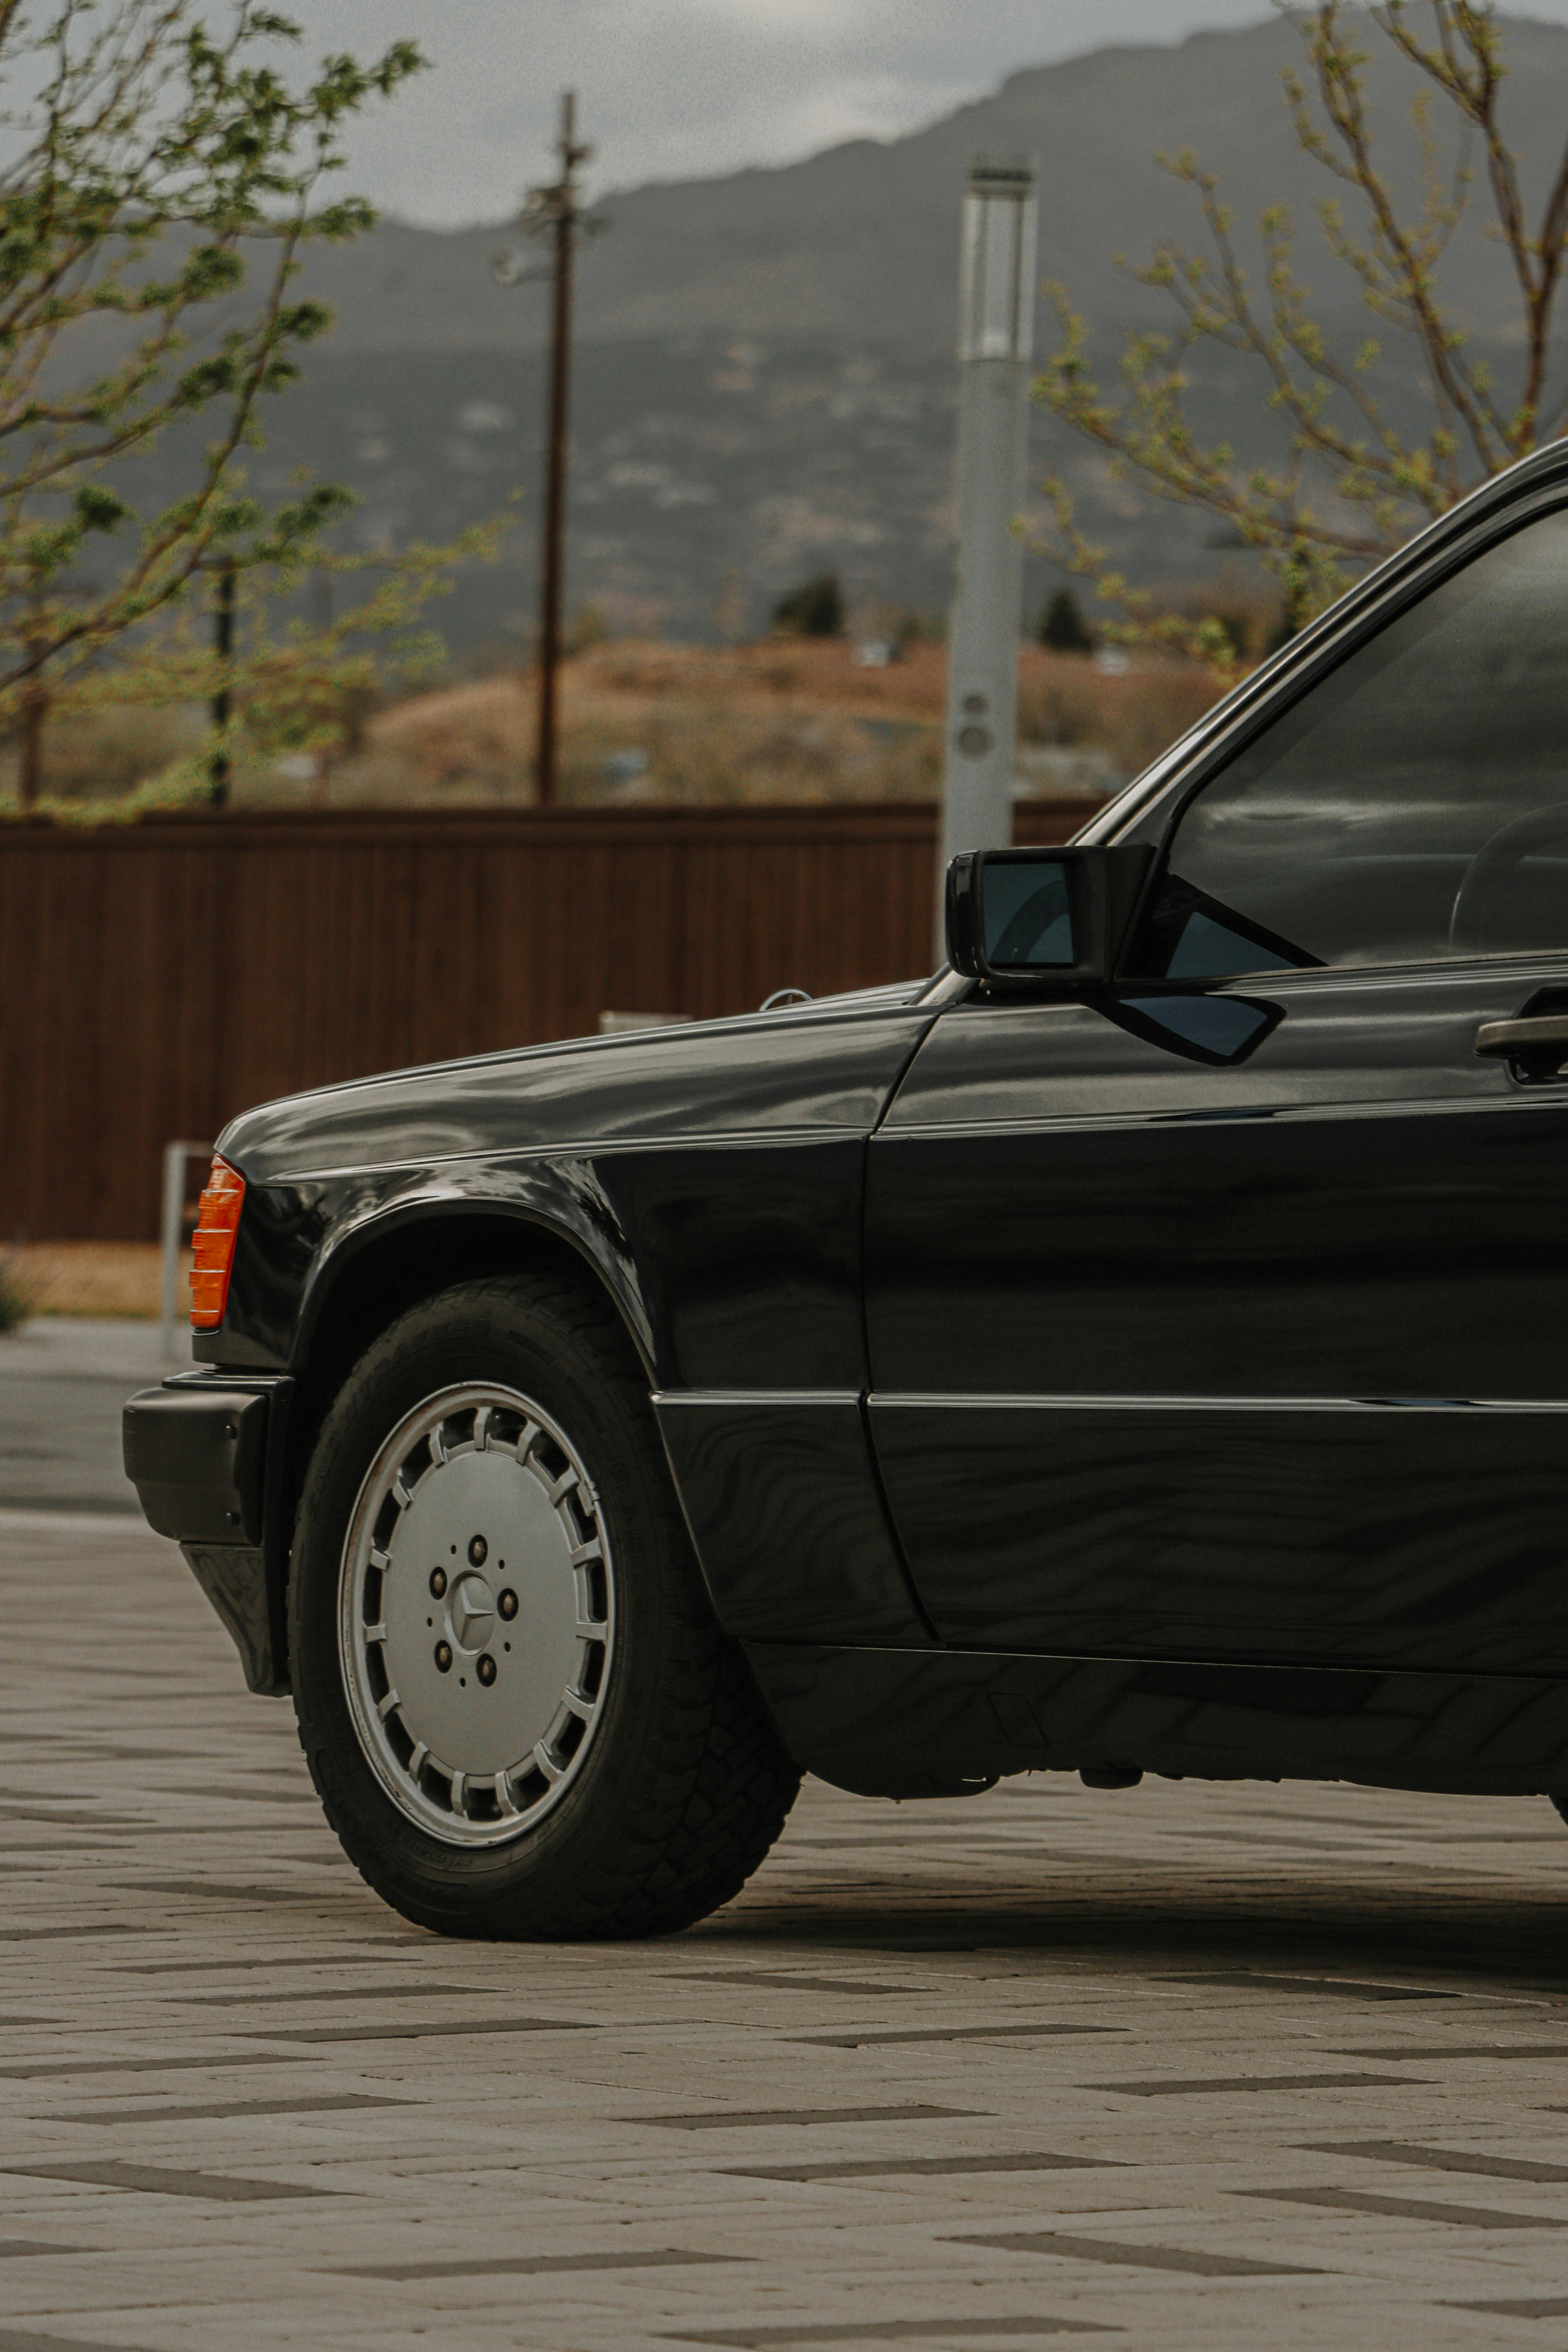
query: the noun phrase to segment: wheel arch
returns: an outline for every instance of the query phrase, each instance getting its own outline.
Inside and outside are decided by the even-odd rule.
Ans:
[[[560,1269],[595,1292],[612,1307],[650,1387],[655,1381],[653,1336],[629,1256],[622,1244],[607,1265],[615,1236],[574,1231],[569,1223],[537,1207],[447,1198],[400,1202],[355,1224],[321,1260],[302,1302],[289,1363],[296,1381],[286,1478],[290,1522],[317,1433],[346,1376],[374,1339],[405,1311],[460,1282],[478,1276]]]

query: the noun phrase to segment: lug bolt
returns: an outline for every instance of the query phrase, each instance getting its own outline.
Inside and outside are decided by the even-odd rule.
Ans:
[[[484,1537],[479,1533],[471,1538],[468,1549],[468,1555],[470,1564],[477,1568],[484,1564],[488,1556],[488,1545]]]
[[[510,1622],[517,1616],[519,1604],[515,1591],[510,1588],[504,1588],[499,1595],[498,1607],[500,1617]]]
[[[479,1682],[488,1688],[496,1681],[497,1669],[494,1658],[486,1654],[480,1657],[478,1663],[477,1672]]]
[[[437,1643],[435,1648],[435,1662],[438,1670],[444,1674],[450,1670],[453,1661],[453,1653],[449,1644],[444,1641]]]
[[[440,1599],[445,1595],[447,1588],[447,1579],[445,1570],[439,1566],[432,1570],[429,1580],[429,1589],[434,1598]]]

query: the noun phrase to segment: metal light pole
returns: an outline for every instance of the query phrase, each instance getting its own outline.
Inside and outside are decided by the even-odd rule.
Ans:
[[[950,634],[944,800],[939,888],[950,859],[961,850],[1010,845],[1024,546],[1015,526],[1025,497],[1029,371],[1033,347],[1037,207],[1034,170],[1026,159],[974,160],[963,202],[959,349],[961,381],[957,473],[959,538],[957,582]]]
[[[555,801],[558,769],[557,686],[561,640],[568,436],[571,316],[574,242],[584,221],[576,174],[594,151],[575,139],[575,93],[563,94],[557,180],[530,191],[518,224],[527,233],[546,236],[552,241],[552,321],[545,493],[542,558],[537,793],[541,806]],[[502,284],[515,284],[547,274],[525,269],[515,254],[504,253],[495,257],[494,274]]]

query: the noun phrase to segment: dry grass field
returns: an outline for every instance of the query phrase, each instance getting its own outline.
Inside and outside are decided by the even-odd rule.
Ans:
[[[776,639],[731,649],[624,641],[599,646],[572,659],[563,676],[563,799],[574,803],[625,801],[700,803],[934,798],[940,784],[946,657],[943,646],[920,643],[883,668],[858,667],[848,642]],[[388,799],[528,801],[532,796],[533,681],[505,676],[416,695],[371,720],[365,753],[339,766],[325,786],[331,802],[365,804]],[[1215,681],[1205,671],[1147,661],[1110,676],[1086,659],[1026,647],[1021,659],[1020,735],[1026,772],[1058,781],[1030,752],[1086,754],[1108,782],[1135,773],[1216,699]]]
[[[0,1276],[18,1295],[28,1314],[70,1315],[133,1319],[156,1318],[161,1309],[161,1252],[156,1244],[76,1242],[17,1244],[0,1251]],[[183,1266],[176,1309],[182,1318],[189,1309],[188,1289],[184,1278],[191,1262],[187,1252]]]
[[[858,666],[851,641],[774,638],[727,649],[658,641],[612,640],[581,650],[563,667],[562,797],[569,804],[790,803],[934,799],[940,783],[947,653],[939,644],[915,643],[883,668]],[[237,761],[231,798],[240,806],[525,804],[532,799],[536,687],[532,675],[512,670],[410,692],[369,717],[353,753]],[[1108,791],[1142,767],[1214,702],[1217,687],[1206,671],[1143,657],[1110,675],[1087,658],[1025,646],[1020,671],[1020,789]],[[45,736],[44,790],[50,798],[78,804],[121,799],[199,742],[202,713],[109,709],[51,720]],[[15,790],[15,751],[0,748],[0,803]]]

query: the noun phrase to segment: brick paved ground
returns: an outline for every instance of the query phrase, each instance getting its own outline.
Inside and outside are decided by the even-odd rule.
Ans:
[[[882,1807],[808,1785],[781,1848],[745,1898],[689,1936],[645,1947],[553,1949],[446,1945],[405,1927],[363,1888],[319,1818],[285,1705],[247,1698],[228,1643],[173,1551],[123,1518],[0,1512],[0,2352],[60,2347],[532,2347],[914,2346],[962,2352],[1105,2332],[1131,2347],[1563,2345],[1568,2333],[1568,1836],[1545,1803],[1422,1800],[1339,1789],[1163,1786],[1106,1796],[1037,1776],[972,1802]]]
[[[16,1507],[135,1513],[137,1501],[121,1465],[120,1423],[124,1399],[132,1390],[155,1383],[190,1357],[188,1335],[179,1334],[180,1358],[164,1362],[158,1327],[142,1321],[38,1316],[14,1333],[0,1335],[0,1508]]]

